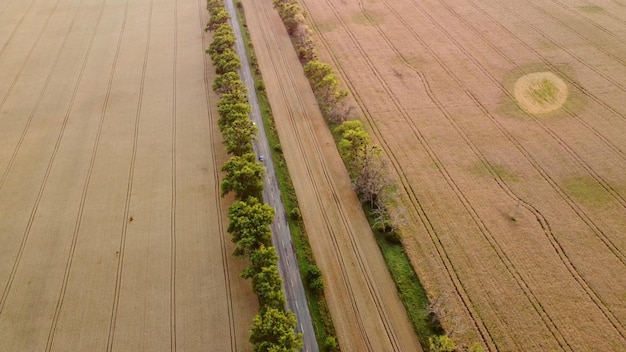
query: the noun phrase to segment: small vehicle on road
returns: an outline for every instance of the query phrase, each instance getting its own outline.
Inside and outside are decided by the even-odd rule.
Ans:
[[[259,155],[258,160],[262,162],[264,161],[264,156],[263,155]]]

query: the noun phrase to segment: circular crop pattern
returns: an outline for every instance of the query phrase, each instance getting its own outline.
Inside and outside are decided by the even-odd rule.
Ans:
[[[527,74],[521,77],[515,82],[514,89],[514,95],[519,105],[526,111],[533,114],[539,114],[548,113],[557,110],[566,102],[568,95],[568,89],[567,85],[563,80],[553,73],[548,71],[536,72]]]

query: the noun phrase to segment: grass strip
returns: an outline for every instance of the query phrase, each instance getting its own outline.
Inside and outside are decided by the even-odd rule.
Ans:
[[[397,243],[393,243],[388,240],[386,234],[379,231],[375,233],[375,239],[382,253],[388,269],[394,281],[400,297],[419,340],[421,345],[427,350],[429,345],[428,338],[446,334],[440,325],[434,322],[430,309],[430,303],[427,295],[402,245]],[[374,220],[368,207],[363,207],[372,226]]]

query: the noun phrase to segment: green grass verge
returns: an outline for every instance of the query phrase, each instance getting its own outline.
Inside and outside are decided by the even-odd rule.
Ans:
[[[427,295],[402,245],[388,240],[385,233],[378,231],[374,231],[375,238],[383,256],[387,267],[394,281],[401,300],[405,308],[420,343],[426,352],[429,347],[429,337],[433,337],[446,334],[439,324],[435,323],[429,309],[430,303]],[[370,207],[364,206],[363,208],[372,227],[374,222]]]
[[[306,279],[306,269],[315,264],[314,258],[302,220],[297,216],[291,215],[299,212],[298,200],[295,192],[282,151],[280,142],[273,118],[270,105],[265,92],[263,83],[255,58],[241,3],[236,1],[239,25],[246,44],[246,51],[255,83],[256,92],[259,103],[265,130],[272,154],[277,179],[279,183],[292,238],[296,252],[297,258],[307,297],[308,304],[320,350],[327,350],[326,345],[327,338],[334,338],[336,335],[330,312],[323,293],[318,293],[310,288]]]

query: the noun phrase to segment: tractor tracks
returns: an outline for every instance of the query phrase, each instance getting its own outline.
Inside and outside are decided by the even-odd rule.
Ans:
[[[573,264],[552,232],[547,221],[539,211],[530,204],[519,198],[491,168],[487,167],[500,188],[510,197],[520,201],[523,206],[534,214],[546,235],[563,263],[581,287],[594,302],[620,334],[624,338],[623,327],[619,321],[608,309],[605,304],[591,288],[590,286],[578,272]],[[461,199],[468,212],[470,212],[475,222],[481,229],[484,235],[490,237],[490,243],[510,272],[513,276],[517,278],[518,283],[532,302],[539,303],[538,299],[534,295],[521,276],[512,265],[495,240],[484,225],[480,220],[472,206],[461,192],[455,185],[451,177],[445,171],[441,171],[450,185]],[[378,31],[395,53],[403,59],[403,64],[408,67],[418,75],[424,84],[424,88],[433,102],[439,109],[444,114],[470,147],[479,160],[486,166],[490,165],[484,156],[470,140],[468,136],[465,132],[450,116],[431,91],[425,76],[414,67],[408,63],[376,24],[375,22],[368,18],[367,12],[362,8],[362,12],[372,25],[376,26]],[[358,47],[361,54],[368,62],[369,67],[384,87],[389,97],[394,100],[393,95],[389,88],[384,81],[381,74],[377,71],[372,62],[368,59],[365,51],[360,45],[354,36],[342,21],[338,13],[334,10],[335,14],[354,43]],[[411,187],[401,171],[399,173],[401,180],[408,192],[414,207],[420,215],[421,220],[427,229],[432,229],[432,225],[428,226],[429,221],[415,196],[414,192],[410,191]],[[537,311],[555,336],[563,348],[572,348],[567,343],[552,320],[542,308]],[[438,61],[442,66],[456,81],[464,90],[464,91],[477,105],[484,114],[490,114],[487,110],[462,84],[458,77],[454,76],[450,70],[438,58]],[[445,249],[436,245],[435,237],[437,233],[433,230],[428,230],[429,234],[442,259],[445,263],[446,270],[450,273],[450,269],[454,270],[445,253]],[[414,133],[417,135],[420,142],[429,152],[430,157],[434,161],[438,160],[435,154],[428,146],[425,140],[420,136],[416,126],[413,126]],[[404,109],[397,100],[394,103],[400,113],[404,116],[406,121],[412,124]],[[386,151],[391,154],[393,164],[396,169],[402,170],[402,167],[388,147],[385,145]],[[370,124],[380,137],[380,132],[378,131],[375,123],[365,107],[365,111]],[[498,128],[519,148],[522,146],[511,137],[513,137],[504,130],[502,126],[498,125]],[[479,328],[480,324],[476,321],[478,329],[488,346],[487,339],[484,329]],[[401,17],[396,11],[395,16],[411,31],[410,26]],[[469,307],[467,300],[463,299],[464,303],[470,314],[473,318],[472,310]],[[462,288],[458,284],[454,284],[459,294]],[[621,253],[614,248],[611,248],[618,257]],[[334,55],[328,44],[324,43],[329,52]],[[524,150],[523,154],[530,158],[530,154]],[[419,40],[419,36],[412,31],[413,36]],[[540,165],[537,162],[531,159],[536,167]],[[490,116],[493,122],[497,123],[494,117]],[[545,169],[541,174],[547,176]],[[561,190],[560,195],[567,197]],[[379,138],[381,142],[385,144],[383,138]],[[431,51],[431,54],[437,58],[436,54]],[[483,71],[487,72],[484,67],[480,66]],[[551,182],[553,186],[557,186],[555,182]],[[364,108],[362,101],[360,101],[361,107]],[[351,82],[348,81],[349,86],[353,86]],[[608,246],[613,247],[609,241]],[[451,276],[453,283],[455,278]],[[541,307],[540,304],[533,305]],[[388,4],[389,9],[393,10]],[[442,27],[438,28],[443,31]],[[340,67],[337,63],[335,66]],[[331,8],[331,4],[327,2]],[[337,62],[336,58],[332,58]],[[360,97],[356,97],[359,101]],[[464,294],[460,296],[464,298]],[[344,72],[344,77],[347,77]],[[352,91],[356,93],[353,88]]]
[[[113,351],[120,296],[121,287],[123,275],[127,230],[129,224],[131,195],[132,195],[133,184],[138,145],[139,126],[141,115],[144,87],[149,50],[151,38],[152,20],[153,0],[149,1],[147,30],[141,77],[138,89],[139,94],[136,107],[134,123],[133,138],[133,142],[128,177],[121,233],[118,251],[119,255],[118,260],[113,302],[111,309],[111,315],[108,332],[107,346],[106,347],[107,352]]]
[[[538,209],[518,197],[492,169],[487,167],[490,172],[499,185],[512,199],[521,201],[523,206],[535,215],[539,224],[565,266],[589,297],[598,307],[624,339],[624,326],[610,310],[603,300],[577,270],[575,266],[565,252],[564,248],[553,233],[548,222]],[[583,168],[597,181],[604,186],[606,183],[562,140],[535,118],[529,115],[535,123],[539,124],[552,136],[557,140],[562,147],[572,154]],[[468,53],[461,46],[450,34],[446,35],[475,65],[479,67],[486,76],[506,94],[510,94],[487,69]],[[624,263],[623,254],[614,244],[592,221],[589,225],[593,228],[600,240]],[[459,131],[472,149],[485,165],[489,165],[488,161],[470,140],[468,136],[459,127]],[[555,182],[553,187],[558,187],[562,197],[572,206],[576,206],[575,210],[590,221],[584,212],[565,193]],[[623,198],[607,185],[606,189],[624,206]],[[483,113],[495,120],[478,100],[472,97]],[[469,28],[473,31],[488,43],[474,28]],[[462,82],[454,77],[458,84],[462,87]],[[447,70],[450,75],[454,76],[453,72]],[[432,22],[437,25],[436,21],[431,18]],[[471,96],[470,91],[465,92]],[[464,21],[459,15],[459,20]],[[445,30],[439,26],[441,31]]]
[[[230,350],[234,352],[238,351],[235,324],[235,318],[233,306],[233,302],[232,289],[230,281],[230,273],[231,271],[228,259],[230,255],[226,247],[227,240],[225,230],[226,227],[223,220],[224,213],[219,195],[221,194],[220,185],[220,171],[221,167],[217,161],[216,148],[210,148],[211,152],[211,160],[213,172],[213,180],[215,196],[213,200],[216,211],[217,227],[219,234],[223,272],[224,285],[226,292],[226,300],[228,316]],[[203,49],[199,54],[202,56],[204,70],[203,75],[205,94],[205,100],[207,112],[209,130],[211,131],[210,136],[213,142],[217,140],[217,135],[215,129],[211,126],[217,126],[217,120],[212,112],[210,98],[211,84],[209,81],[211,66],[208,62],[207,55]],[[206,0],[198,0],[199,28],[205,48],[209,45],[205,28],[208,18],[202,15],[206,12],[205,8],[206,4]]]
[[[128,1],[127,0],[123,17],[122,26],[118,40],[115,56],[109,75],[106,94],[103,102],[97,131],[92,149],[91,157],[83,186],[77,215],[66,265],[64,272],[60,291],[47,339],[45,352],[51,351],[54,343],[54,339],[59,318],[62,310],[68,283],[72,267],[74,256],[82,222],[84,209],[96,159],[98,154],[98,148],[110,96],[113,78],[118,58],[125,24]],[[94,37],[97,31],[102,15],[103,10],[107,0],[104,0],[101,5],[97,20],[92,34],[91,39],[81,70],[81,77],[90,55]],[[75,88],[73,97],[75,96],[80,84],[80,79]],[[71,106],[67,113],[68,117],[71,112]]]
[[[177,75],[178,53],[178,0],[174,0],[173,5],[174,9],[173,12],[174,30],[173,34],[172,79],[172,98],[171,121],[171,143],[172,147],[171,154],[171,192],[170,215],[170,323],[170,350],[174,352],[177,350],[176,311],[176,260],[177,256],[176,247],[177,241],[176,228],[177,190],[177,90]]]
[[[70,113],[66,113],[63,121],[50,157],[35,200],[28,219],[17,254],[2,295],[0,298],[0,315],[3,310],[25,250],[36,215],[53,165],[63,136]],[[80,6],[78,6],[71,22],[65,32],[62,43],[56,54],[41,91],[28,117],[26,126],[14,151],[11,160],[0,181],[0,191],[10,170],[11,166],[17,155],[30,126],[31,121],[38,111],[44,96],[48,89],[49,84],[55,68],[64,49],[79,13]],[[76,93],[77,82],[74,88],[73,99]],[[71,100],[69,110],[71,110],[72,102]]]

